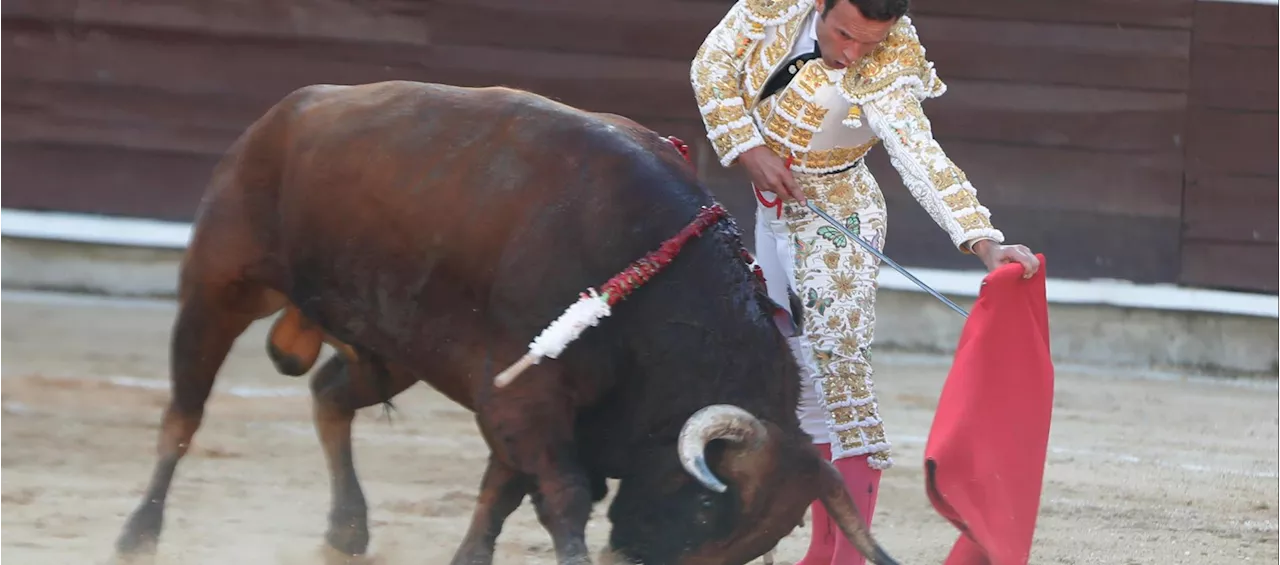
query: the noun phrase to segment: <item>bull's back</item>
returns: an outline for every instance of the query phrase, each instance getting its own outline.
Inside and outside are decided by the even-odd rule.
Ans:
[[[345,341],[386,344],[389,350],[404,351],[469,333],[493,335],[494,310],[515,305],[538,308],[531,287],[553,292],[557,280],[573,278],[574,252],[607,227],[594,211],[610,208],[609,186],[595,186],[610,159],[627,162],[627,151],[599,147],[600,141],[625,145],[636,132],[619,128],[619,120],[605,120],[527,93],[498,88],[475,89],[393,81],[371,85],[311,87],[293,95],[287,113],[288,133],[280,138],[282,170],[275,205],[278,219],[274,239],[287,293],[308,314]],[[560,308],[579,287],[575,285],[556,297]],[[527,341],[524,329],[514,338]]]
[[[297,100],[289,128],[278,207],[294,223],[285,227],[289,233],[308,234],[305,249],[321,249],[314,230],[332,230],[345,223],[373,245],[400,247],[411,244],[472,255],[493,255],[507,240],[511,230],[536,206],[557,206],[576,189],[571,174],[574,148],[555,149],[579,129],[610,127],[598,118],[529,93],[501,88],[469,88],[409,82],[391,82],[368,85],[315,87]],[[342,255],[349,246],[343,241],[339,246],[325,251]]]

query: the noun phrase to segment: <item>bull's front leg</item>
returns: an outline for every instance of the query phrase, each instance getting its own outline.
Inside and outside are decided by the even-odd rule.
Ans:
[[[588,476],[585,471],[572,456],[573,450],[572,446],[565,446],[551,454],[550,460],[537,476],[537,488],[532,497],[538,519],[551,535],[560,565],[587,565],[591,563],[585,539],[585,531],[592,507],[592,499]]]
[[[506,519],[518,508],[525,495],[529,493],[533,485],[529,478],[491,456],[483,476],[475,510],[469,528],[450,565],[488,565],[492,563],[496,540]]]
[[[585,538],[585,532],[593,502],[588,473],[577,457],[573,425],[575,410],[564,393],[562,376],[544,365],[534,367],[509,386],[498,391],[488,387],[479,394],[478,421],[495,457],[522,475],[532,478],[531,494],[539,520],[551,536],[559,565],[587,565],[591,563]]]

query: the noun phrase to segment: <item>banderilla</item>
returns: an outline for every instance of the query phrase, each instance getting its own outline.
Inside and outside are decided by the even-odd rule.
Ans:
[[[967,319],[968,314],[965,310],[920,280],[877,249],[854,233],[816,205],[812,200],[807,200],[807,207],[820,216],[845,235],[853,240],[878,258],[944,303],[952,309]]]

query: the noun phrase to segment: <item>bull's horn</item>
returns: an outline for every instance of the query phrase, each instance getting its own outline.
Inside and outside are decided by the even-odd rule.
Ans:
[[[851,497],[838,470],[829,462],[822,461],[819,476],[819,497],[830,516],[853,546],[858,549],[868,561],[877,565],[897,565],[896,561],[890,557],[871,535],[866,524],[862,519],[856,504]]]
[[[720,404],[704,407],[689,418],[684,425],[680,434],[678,444],[679,457],[682,465],[689,473],[705,486],[717,492],[724,492],[728,487],[712,473],[705,460],[705,448],[710,441],[717,439],[726,439],[744,445],[749,449],[756,449],[762,444],[767,434],[766,428],[755,416],[737,406]]]

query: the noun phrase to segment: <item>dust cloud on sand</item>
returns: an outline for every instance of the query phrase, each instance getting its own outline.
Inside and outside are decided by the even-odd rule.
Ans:
[[[1280,556],[1277,538],[1277,382],[1230,383],[1196,379],[1145,379],[1060,368],[1051,449],[1033,563],[1091,564],[1274,563]],[[161,410],[167,400],[167,346],[174,308],[167,302],[67,298],[5,292],[3,304],[3,557],[18,565],[108,564],[114,540],[149,479]],[[275,374],[263,350],[267,322],[258,322],[240,340],[222,371],[190,454],[180,465],[169,499],[157,562],[162,565],[245,564],[304,565],[326,563],[320,546],[329,502],[329,480],[311,422],[306,377],[294,379]],[[360,412],[355,427],[356,464],[369,502],[373,543],[367,565],[447,563],[467,525],[486,452],[470,414],[422,384],[400,396],[389,420],[378,407]],[[885,474],[872,530],[902,563],[941,563],[956,533],[933,512],[924,494],[920,455],[948,361],[879,355],[877,381],[898,465]],[[554,564],[550,540],[526,503],[509,521],[499,541],[497,564]],[[807,530],[797,529],[779,547],[780,562],[799,560],[807,545]],[[609,531],[603,503],[597,506],[587,533],[594,551]]]

